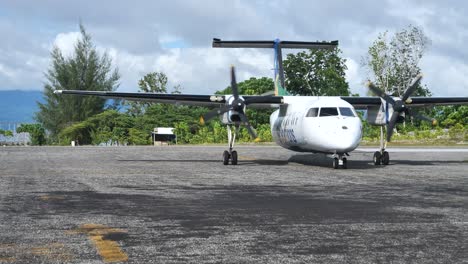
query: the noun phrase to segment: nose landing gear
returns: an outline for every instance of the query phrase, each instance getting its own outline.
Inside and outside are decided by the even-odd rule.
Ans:
[[[347,158],[343,156],[345,155],[343,154],[334,154],[333,157],[333,168],[336,169],[340,168],[347,169]],[[350,156],[347,153],[345,154],[348,156]]]

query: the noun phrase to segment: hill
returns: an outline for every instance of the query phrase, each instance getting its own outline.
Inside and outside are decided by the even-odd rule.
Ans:
[[[10,90],[5,91],[0,91],[0,124],[11,123],[30,123],[34,122],[34,113],[38,111],[38,107],[37,102],[43,102],[42,91],[28,91]]]

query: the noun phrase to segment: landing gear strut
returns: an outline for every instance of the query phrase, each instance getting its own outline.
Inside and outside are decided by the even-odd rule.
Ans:
[[[346,169],[347,169],[347,158],[343,156],[345,155],[343,154],[336,154],[336,152],[333,156],[333,168],[336,169],[338,169],[341,165],[341,168]],[[348,155],[347,153],[346,155]]]
[[[237,151],[233,150],[234,143],[237,135],[239,131],[239,125],[235,125],[235,128],[233,132],[232,129],[231,125],[228,125],[227,128],[228,136],[228,140],[229,150],[225,150],[223,153],[223,163],[224,165],[228,165],[230,160],[232,165],[237,165],[238,163],[238,158]]]
[[[390,160],[389,153],[386,151],[385,150],[387,142],[385,141],[384,143],[383,126],[381,126],[380,141],[380,150],[375,152],[373,157],[374,165],[378,165],[382,164],[384,165],[388,165]]]

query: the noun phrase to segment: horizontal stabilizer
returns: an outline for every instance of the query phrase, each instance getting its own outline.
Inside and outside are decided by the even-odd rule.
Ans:
[[[274,48],[276,41],[224,41],[220,39],[214,38],[213,40],[212,47],[217,48]],[[326,41],[318,42],[288,41],[279,41],[278,43],[281,48],[294,49],[332,49],[338,47],[338,41],[327,42]]]

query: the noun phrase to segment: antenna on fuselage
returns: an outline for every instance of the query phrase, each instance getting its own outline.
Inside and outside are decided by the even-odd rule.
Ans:
[[[282,49],[335,49],[338,45],[338,40],[333,41],[329,42],[324,41],[320,42],[287,41],[283,41],[276,39],[273,41],[224,41],[217,38],[213,38],[212,47],[217,48],[273,48],[275,52],[274,63],[274,75],[275,87],[279,78],[281,88],[284,89],[285,85],[285,81],[283,68],[282,53]]]

